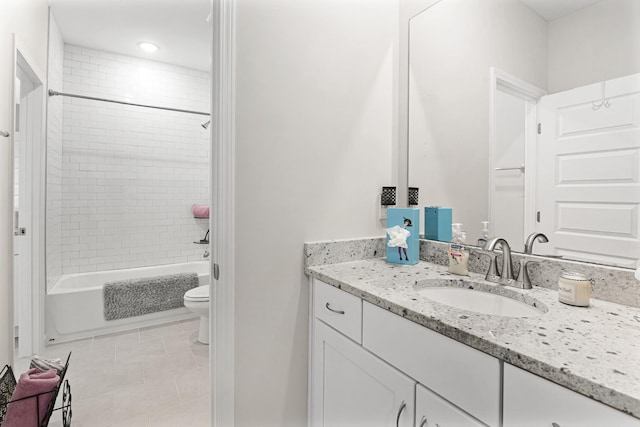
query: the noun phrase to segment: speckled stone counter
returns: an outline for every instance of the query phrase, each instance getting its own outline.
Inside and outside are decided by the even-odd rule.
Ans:
[[[373,258],[380,249],[374,244],[367,252],[368,259],[349,261],[340,260],[333,264],[307,266],[305,272],[311,276],[444,335],[615,408],[640,418],[640,309],[593,298],[589,308],[572,307],[558,302],[556,290],[539,287],[529,290],[520,290],[483,281],[483,275],[473,273],[469,278],[449,274],[446,267],[423,261],[414,266],[403,266],[387,263],[383,258]],[[453,280],[449,285],[461,285],[461,278],[476,281],[477,288],[505,295],[531,304],[535,303],[545,313],[537,317],[517,318],[480,314],[455,308],[432,301],[419,292],[433,280]]]
[[[563,271],[571,271],[583,274],[592,280],[592,294],[594,298],[640,308],[640,282],[634,278],[634,270],[630,269],[555,258],[551,258],[512,252],[514,272],[517,276],[520,266],[519,261],[523,258],[530,261],[528,271],[533,284],[556,291],[558,278]],[[375,258],[385,254],[385,237],[374,237],[372,238],[348,239],[309,243],[305,243],[305,266],[311,266]],[[439,265],[448,265],[447,253],[448,243],[422,239],[420,239],[420,259]],[[469,271],[485,274],[489,266],[489,259],[478,247],[470,246]],[[502,256],[498,255],[498,263],[501,267]]]

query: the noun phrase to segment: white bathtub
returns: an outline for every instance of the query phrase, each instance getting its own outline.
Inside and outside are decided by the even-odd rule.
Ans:
[[[106,321],[103,315],[103,285],[107,282],[126,279],[131,279],[189,272],[198,272],[200,286],[209,284],[209,261],[204,261],[109,271],[63,275],[47,293],[45,302],[47,339],[50,343],[90,337],[173,321],[198,317],[184,307],[129,318]]]

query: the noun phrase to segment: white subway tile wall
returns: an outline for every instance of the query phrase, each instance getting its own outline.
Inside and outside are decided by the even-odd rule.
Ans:
[[[174,112],[73,98],[63,98],[62,206],[61,238],[63,274],[117,269],[200,260],[205,247],[192,243],[203,237],[208,227],[208,220],[192,218],[191,207],[194,203],[208,204],[209,174],[209,132],[201,127],[207,116]],[[64,53],[64,92],[188,110],[209,111],[209,73],[65,44]]]
[[[62,274],[62,156],[63,100],[59,97],[49,97],[47,112],[47,154],[46,203],[46,255],[47,289],[51,288]],[[64,42],[55,21],[51,16],[50,26],[48,70],[48,87],[55,90],[63,86],[63,72]]]

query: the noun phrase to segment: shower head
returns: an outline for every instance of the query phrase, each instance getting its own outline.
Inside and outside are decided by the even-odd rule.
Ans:
[[[211,120],[209,120],[206,122],[201,124],[201,125],[204,129],[208,129],[209,126],[211,122]]]

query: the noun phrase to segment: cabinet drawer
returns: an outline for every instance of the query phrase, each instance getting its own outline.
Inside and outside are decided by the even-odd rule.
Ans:
[[[458,407],[490,426],[498,426],[500,417],[500,388],[501,382],[500,363],[497,359],[364,301],[363,306],[363,331],[362,338],[363,346]]]
[[[314,316],[337,330],[358,343],[361,343],[362,331],[362,303],[361,299],[332,286],[314,279],[313,298],[313,306]]]
[[[504,368],[504,427],[530,427],[545,426],[574,427],[600,427],[605,426],[628,427],[640,427],[640,420],[623,413],[594,400],[530,373],[505,363]]]

